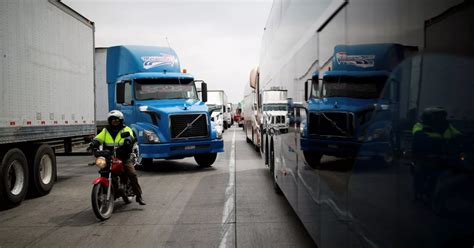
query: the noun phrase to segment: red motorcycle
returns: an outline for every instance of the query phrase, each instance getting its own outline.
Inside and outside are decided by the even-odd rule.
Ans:
[[[134,193],[130,184],[130,182],[124,172],[124,162],[117,157],[117,149],[120,147],[114,147],[113,151],[103,150],[94,152],[95,158],[96,156],[95,165],[100,168],[99,172],[100,176],[93,181],[93,187],[91,197],[92,209],[97,218],[101,220],[105,220],[110,218],[114,209],[114,203],[117,198],[122,198],[126,204],[130,203],[134,196]]]

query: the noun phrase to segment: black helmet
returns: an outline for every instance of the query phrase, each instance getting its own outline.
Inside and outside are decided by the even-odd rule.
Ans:
[[[421,118],[422,123],[428,126],[430,126],[436,129],[440,129],[440,131],[443,131],[449,124],[447,120],[447,112],[444,108],[440,107],[429,107],[424,109],[422,113]]]

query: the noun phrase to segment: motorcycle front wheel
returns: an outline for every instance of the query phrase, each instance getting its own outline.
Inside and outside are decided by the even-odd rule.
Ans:
[[[110,218],[112,214],[114,207],[114,198],[112,193],[109,201],[107,201],[107,187],[100,183],[94,185],[92,191],[91,198],[92,208],[94,213],[98,219],[102,220],[106,220]]]

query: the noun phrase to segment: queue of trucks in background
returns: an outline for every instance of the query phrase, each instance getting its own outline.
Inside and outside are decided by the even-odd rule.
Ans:
[[[222,90],[208,90],[208,97],[207,106],[212,109],[215,109],[212,114],[212,118],[213,117],[215,121],[217,121],[222,124],[223,130],[225,130],[229,127],[230,127],[232,122],[231,113],[226,93]]]
[[[234,110],[235,111],[234,114],[233,121],[238,124],[239,127],[243,127],[243,121],[244,119],[242,110],[243,108],[243,101],[240,102],[236,104],[235,103]]]
[[[0,15],[9,21],[2,24],[2,32],[0,32],[0,50],[2,55],[0,69],[2,80],[0,87],[3,96],[0,100],[1,104],[0,119],[0,207],[10,207],[20,204],[27,194],[41,196],[50,192],[56,180],[56,153],[58,148],[63,149],[66,154],[71,152],[74,142],[83,143],[95,135],[96,130],[94,116],[94,64],[93,60],[94,42],[94,23],[85,18],[59,1],[42,0],[23,4],[19,1],[0,1]],[[24,15],[33,11],[36,15]]]
[[[152,166],[153,159],[164,158],[171,159],[175,158],[194,157],[199,166],[204,167],[211,166],[216,159],[218,153],[224,151],[222,137],[218,136],[214,123],[211,119],[212,112],[205,103],[208,97],[207,84],[200,80],[201,92],[200,99],[195,84],[200,81],[195,81],[192,75],[182,72],[177,55],[173,49],[165,47],[139,46],[115,46],[107,49],[107,77],[109,109],[116,109],[122,111],[125,117],[125,123],[131,127],[138,141],[133,147],[138,157],[138,163],[144,166]]]
[[[259,67],[256,67],[251,70],[249,83],[246,87],[244,95],[243,106],[244,111],[243,124],[246,135],[246,141],[254,146],[257,151],[260,151],[265,154],[268,150],[268,133],[276,131],[279,132],[288,132],[289,121],[290,121],[288,113],[288,93],[285,88],[273,86],[267,89],[263,89],[260,83]]]

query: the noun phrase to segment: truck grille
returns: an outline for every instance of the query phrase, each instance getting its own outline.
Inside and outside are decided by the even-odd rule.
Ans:
[[[275,121],[276,119],[275,124],[285,124],[285,116],[276,116],[275,119]]]
[[[309,132],[310,135],[335,136],[344,137],[350,137],[354,136],[354,116],[352,113],[340,112],[322,112],[320,113],[310,113]]]
[[[170,130],[172,139],[192,138],[203,137],[208,137],[209,133],[208,134],[207,118],[206,114],[202,113],[203,114],[196,114],[174,115],[170,115],[169,120],[170,118]]]

